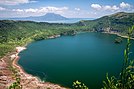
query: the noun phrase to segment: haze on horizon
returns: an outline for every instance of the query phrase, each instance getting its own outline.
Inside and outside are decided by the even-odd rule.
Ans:
[[[134,1],[132,0],[0,0],[0,18],[7,18],[20,17],[37,16],[41,16],[46,14],[47,13],[54,13],[59,14],[65,17],[70,18],[98,18],[105,15],[112,14],[118,12],[134,12]]]

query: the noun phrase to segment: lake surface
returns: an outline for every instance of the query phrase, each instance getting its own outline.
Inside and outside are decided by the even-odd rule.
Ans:
[[[93,20],[98,18],[69,18],[66,20],[60,20],[52,21],[38,20],[29,20],[29,21],[42,22],[55,23],[74,23],[78,22],[82,20]],[[27,21],[27,19],[16,19],[18,18],[14,19],[2,18],[0,18],[0,20],[18,20]]]
[[[78,22],[82,20],[94,20],[96,18],[70,18],[66,20],[62,20],[52,21],[40,21],[38,22],[42,22],[55,23],[74,23]]]
[[[121,70],[122,66],[123,58],[123,54],[125,47],[126,43],[126,39],[123,39],[123,43],[119,44],[115,44],[114,41],[117,36],[113,35],[106,34],[100,33],[82,33],[75,36],[63,36],[59,38],[53,39],[44,40],[31,43],[27,46],[27,50],[24,51],[19,54],[20,58],[21,57],[19,61],[18,62],[24,69],[27,73],[40,77],[42,80],[54,83],[59,84],[66,87],[72,87],[72,82],[78,80],[84,83],[91,89],[100,89],[102,86],[102,81],[105,80],[106,73],[109,73],[109,76],[112,75],[118,76]],[[131,51],[133,50],[134,53],[134,41],[132,41],[132,44]],[[134,54],[130,54],[132,55],[130,56],[134,58]]]

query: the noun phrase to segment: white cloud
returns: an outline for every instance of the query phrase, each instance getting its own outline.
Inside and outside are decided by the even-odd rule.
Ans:
[[[91,4],[91,7],[96,10],[106,10],[115,11],[121,9],[115,5],[113,6],[105,5],[107,6],[102,6],[98,4]]]
[[[130,8],[132,6],[130,4],[123,2],[121,4],[120,2],[120,7],[123,8]]]
[[[118,12],[134,12],[134,5],[130,3],[122,2],[121,2],[118,4],[110,5],[106,4],[108,5],[104,5],[97,3],[93,3],[89,6],[92,8],[90,12],[93,17],[98,17],[107,15],[112,14]],[[92,10],[92,14],[91,12]]]
[[[34,9],[30,8],[31,9],[26,9],[23,11],[28,12],[38,13],[42,13],[55,12],[61,12],[69,9],[67,8],[69,7],[61,7],[57,8],[59,7],[53,7],[50,6],[46,7],[42,7],[38,9]]]
[[[0,4],[3,5],[16,5],[20,4],[29,3],[37,2],[38,1],[30,0],[0,0]]]
[[[21,9],[14,9],[11,11],[19,12],[23,12],[23,10]]]
[[[45,7],[33,8],[19,9],[21,8],[16,9],[12,9],[8,10],[7,14],[9,12],[11,15],[12,13],[12,16],[6,15],[4,16],[3,14],[3,17],[22,17],[37,16],[41,16],[47,13],[53,13],[60,14],[64,16],[67,16],[65,15],[69,12],[68,8],[69,9],[68,7],[60,7],[49,6]]]
[[[109,10],[114,11],[119,10],[119,7],[115,6],[117,5],[112,6],[106,5],[107,6],[103,6],[103,10]]]
[[[59,7],[61,8],[56,7],[52,7],[48,6],[49,7],[42,7],[40,10],[42,9],[48,12],[50,12],[48,11],[52,12],[55,11],[53,12],[57,11],[61,11],[68,10],[68,7]]]
[[[107,10],[112,11],[124,11],[122,10],[129,11],[127,10],[131,11],[133,8],[132,9],[133,6],[127,3],[123,2],[122,2],[118,5],[112,5],[114,6],[107,5],[93,4],[91,4],[91,7],[96,10],[107,11],[105,10],[109,11]]]
[[[103,7],[101,5],[97,4],[91,4],[91,7],[97,10],[99,10]]]
[[[80,8],[75,8],[76,11],[80,11]]]
[[[2,11],[6,10],[6,8],[0,7],[0,11]]]
[[[38,10],[39,9],[34,9],[31,8],[23,10],[24,11],[27,13],[28,12],[36,13]]]
[[[115,5],[113,7],[112,5],[112,10],[119,10],[120,8]]]
[[[53,7],[49,6],[47,7],[43,7],[32,9],[34,8],[24,9],[13,9],[12,11],[23,13],[40,13],[38,14],[42,13],[46,13],[50,12],[57,13],[61,13],[69,9],[67,8],[69,7]]]

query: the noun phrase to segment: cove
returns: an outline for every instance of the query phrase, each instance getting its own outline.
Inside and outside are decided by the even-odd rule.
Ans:
[[[91,89],[101,89],[101,88],[103,84],[102,82],[106,79],[106,73],[110,74],[108,75],[110,76],[114,75],[114,76],[118,77],[122,67],[122,63],[124,58],[123,56],[124,50],[126,46],[126,40],[127,39],[123,38],[123,42],[120,44],[115,44],[114,41],[117,36],[115,35],[105,34],[99,33],[95,33],[91,32],[93,33],[84,33],[78,34],[75,36],[63,36],[59,38],[54,39],[50,39],[39,41],[33,42],[28,45],[27,46],[27,50],[22,51],[19,55],[20,57],[18,64],[23,67],[23,68],[26,72],[35,76],[37,76],[42,80],[49,82],[55,83],[60,85],[63,86],[72,88],[72,82],[78,80],[84,83]],[[134,42],[132,39],[131,44],[131,49],[132,55],[131,53],[131,58],[134,58]]]

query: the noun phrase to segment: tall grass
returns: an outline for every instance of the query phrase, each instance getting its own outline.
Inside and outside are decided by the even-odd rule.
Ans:
[[[134,29],[134,25],[132,28],[129,28],[127,43],[126,47],[124,51],[124,60],[121,73],[120,72],[119,78],[115,78],[113,75],[111,78],[109,78],[107,73],[106,77],[107,81],[103,81],[104,85],[105,86],[101,89],[134,89],[134,60],[129,57],[131,53],[130,50],[131,42],[130,38]]]

